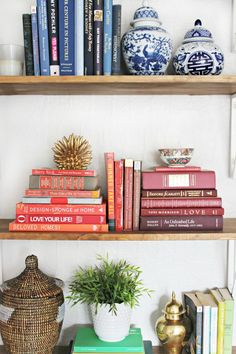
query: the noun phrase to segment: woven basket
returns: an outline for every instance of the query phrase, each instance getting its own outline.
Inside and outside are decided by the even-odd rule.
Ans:
[[[25,354],[51,354],[58,340],[64,317],[64,296],[61,288],[63,282],[46,275],[38,269],[38,258],[33,255],[26,258],[26,268],[18,277],[4,282],[0,290],[0,330],[5,348],[8,353]]]

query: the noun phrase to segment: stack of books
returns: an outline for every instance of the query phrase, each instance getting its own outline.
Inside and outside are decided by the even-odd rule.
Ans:
[[[199,167],[184,167],[180,168],[160,167],[156,167],[154,171],[144,171],[142,174],[142,190],[141,207],[140,230],[147,231],[169,230],[178,231],[187,231],[222,230],[224,209],[222,207],[222,199],[217,196],[215,172],[203,170]]]
[[[187,352],[194,352],[197,354],[232,354],[233,323],[234,315],[234,299],[227,288],[216,288],[207,293],[198,292],[184,293],[184,298],[187,314],[192,321],[193,331],[188,344],[188,348]]]
[[[33,169],[32,174],[29,179],[29,189],[26,189],[21,203],[16,204],[16,220],[10,223],[9,227],[10,231],[63,232],[108,232],[108,226],[106,222],[106,205],[103,201],[101,193],[101,189],[98,184],[98,177],[96,171],[92,170],[67,170]]]
[[[121,5],[117,4],[113,6],[113,0],[36,0],[36,5],[31,6],[31,13],[27,14],[23,14],[23,27],[25,54],[25,59],[26,75],[44,76],[73,75],[120,75],[121,65]]]
[[[107,180],[107,189],[108,211],[108,222],[110,231],[126,231],[139,230],[140,209],[141,187],[141,174],[142,162],[138,160],[128,159],[124,159],[115,161],[114,152],[105,153],[105,160]]]
[[[123,340],[119,342],[106,342],[99,339],[96,334],[93,328],[87,327],[80,327],[77,331],[75,339],[73,342],[70,352],[72,354],[78,354],[76,353],[84,354],[101,353],[112,354],[116,353],[123,354],[131,353],[136,354],[152,354],[152,345],[151,341],[143,341],[141,332],[141,328],[131,328],[127,337]]]

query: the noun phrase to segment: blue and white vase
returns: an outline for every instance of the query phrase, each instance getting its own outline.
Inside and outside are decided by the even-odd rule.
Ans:
[[[131,23],[132,28],[126,33],[124,35],[122,39],[122,50],[124,59],[128,69],[131,74],[140,75],[161,75],[165,74],[166,69],[170,61],[173,47],[171,38],[167,31],[161,27],[161,23],[158,14],[154,8],[148,6],[146,1],[144,1],[143,7],[137,9],[134,15],[134,19]]]
[[[214,43],[211,32],[202,26],[201,20],[196,20],[195,27],[186,33],[184,40],[182,44],[177,50],[174,56],[173,60],[173,64],[176,74],[183,75],[218,75],[222,72],[224,65],[224,56],[221,49]]]

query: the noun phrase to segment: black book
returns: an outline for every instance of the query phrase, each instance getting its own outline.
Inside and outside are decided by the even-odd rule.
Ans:
[[[103,12],[103,0],[94,0],[94,74],[97,75],[102,75],[103,73],[103,35],[104,31]]]
[[[113,18],[112,27],[112,74],[115,75],[119,75],[121,71],[121,5],[113,5],[112,14]]]
[[[59,61],[59,29],[58,0],[50,0],[47,5],[48,17],[48,27],[49,45],[49,49],[50,71],[50,75],[53,76],[59,76],[60,72]]]
[[[84,0],[84,53],[84,74],[87,75],[93,75],[94,73],[93,63],[94,59],[94,48],[93,27],[93,0]]]
[[[28,76],[32,76],[34,75],[34,71],[33,52],[33,47],[32,34],[32,30],[31,15],[29,14],[24,14],[22,15],[23,25],[24,45],[25,61],[26,75]]]

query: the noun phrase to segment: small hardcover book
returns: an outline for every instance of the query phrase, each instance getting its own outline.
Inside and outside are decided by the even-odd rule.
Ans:
[[[140,213],[141,193],[141,176],[142,162],[140,161],[134,161],[134,165],[133,190],[133,230],[139,230]]]
[[[75,16],[75,4],[74,0],[59,0],[59,51],[60,71],[60,75],[67,76],[75,75]]]
[[[133,223],[132,224],[133,218],[133,160],[131,159],[125,159],[125,165],[124,186],[124,230],[128,231],[132,231],[132,227]]]
[[[93,328],[87,327],[80,327],[77,331],[73,349],[73,353],[89,353],[93,352],[98,353],[144,353],[144,349],[141,332],[140,328],[130,328],[128,336],[124,340],[117,342],[106,342],[99,339],[95,332]]]
[[[49,45],[50,67],[50,75],[53,76],[59,76],[60,74],[59,57],[59,30],[58,9],[58,0],[52,0],[48,1],[48,21],[49,41]]]
[[[121,71],[121,5],[113,5],[112,16],[113,17],[112,24],[112,75],[119,75]]]
[[[124,201],[123,197],[124,185],[124,161],[122,160],[118,160],[120,161],[115,161],[115,217],[115,230],[118,231],[123,231],[124,224],[123,219],[124,221]]]
[[[184,299],[186,310],[187,315],[191,320],[193,328],[191,336],[189,340],[190,347],[191,345],[195,351],[196,354],[202,354],[202,331],[203,313],[202,306],[200,302],[195,293],[184,293]]]
[[[93,75],[94,73],[94,64],[93,66],[94,58],[94,40],[93,21],[94,17],[93,8],[93,0],[84,0],[84,74],[87,75]]]
[[[115,185],[114,164],[114,153],[110,152],[111,153],[105,153],[105,162],[106,170],[107,186],[107,190],[108,210],[108,218],[109,230],[114,232],[115,228]]]
[[[112,10],[113,0],[104,0],[104,34],[103,55],[103,71],[104,75],[111,75],[112,69]]]
[[[224,332],[225,312],[225,303],[223,298],[220,292],[219,293],[219,289],[214,289],[209,291],[211,292],[211,293],[218,305],[218,326],[217,330],[218,334],[217,339],[217,354],[224,354]]]
[[[41,74],[43,76],[50,76],[50,72],[49,53],[49,48],[48,29],[47,8],[47,1],[45,0],[37,0],[38,25],[39,39],[40,64]]]
[[[34,73],[35,76],[40,76],[40,67],[39,48],[39,44],[38,27],[37,8],[36,6],[31,6],[31,16],[32,32],[33,50],[34,71]]]
[[[219,291],[223,298],[225,303],[225,313],[224,334],[224,354],[232,354],[232,350],[233,332],[234,311],[234,300],[231,294],[227,288],[220,288]]]
[[[104,28],[103,15],[103,0],[94,0],[94,74],[97,75],[102,75],[103,73],[103,32]]]
[[[75,0],[75,75],[78,76],[83,76],[84,74],[84,0]]]
[[[29,180],[29,189],[43,189],[66,190],[96,190],[98,187],[98,177],[92,177],[62,176],[46,176],[30,175]]]
[[[24,14],[22,15],[23,23],[23,28],[24,42],[25,62],[26,75],[29,76],[33,76],[34,74],[34,69],[33,50],[32,32],[31,15],[32,14]]]

